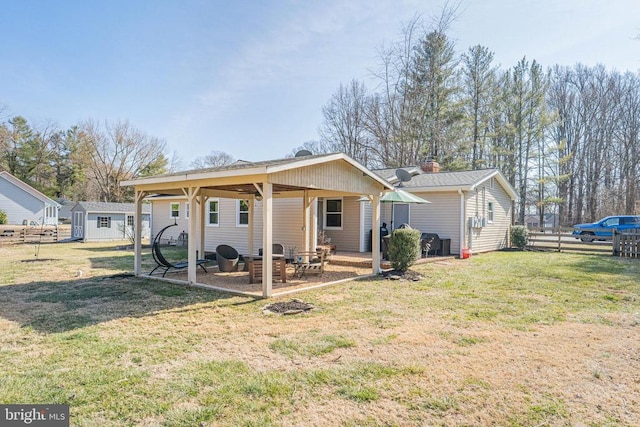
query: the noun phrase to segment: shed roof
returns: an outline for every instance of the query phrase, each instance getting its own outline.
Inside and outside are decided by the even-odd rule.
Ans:
[[[87,212],[96,213],[131,213],[135,212],[135,203],[123,203],[101,202],[89,202],[81,201],[76,203],[73,209],[79,206],[80,207]],[[142,214],[151,214],[151,208],[149,204],[142,204]]]

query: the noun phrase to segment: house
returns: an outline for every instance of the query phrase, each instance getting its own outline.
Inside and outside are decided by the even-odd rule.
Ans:
[[[78,202],[77,202],[71,210],[72,237],[86,241],[97,241],[120,240],[128,239],[133,236],[134,217],[135,207],[133,203]],[[142,223],[141,236],[146,239],[149,238],[151,208],[147,203],[142,206]]]
[[[52,225],[58,225],[58,210],[60,205],[39,191],[30,186],[6,171],[0,171],[0,209],[6,213],[9,224],[22,224],[23,220],[33,220],[43,224]]]
[[[393,225],[394,229],[404,223],[425,233],[437,233],[441,239],[450,239],[450,253],[462,255],[462,250],[466,248],[473,253],[492,251],[506,247],[508,243],[510,226],[512,222],[513,204],[517,197],[517,193],[502,174],[496,169],[490,169],[470,171],[440,172],[438,162],[428,161],[419,167],[378,170],[374,172],[404,190],[415,194],[431,202],[427,205],[397,204],[381,206],[381,220]]]
[[[346,206],[358,206],[356,213],[362,212],[356,200],[364,195],[372,195],[373,207],[369,229],[374,229],[373,236],[374,244],[372,270],[377,273],[380,269],[378,244],[379,194],[393,189],[392,185],[343,153],[308,155],[299,153],[297,157],[259,162],[238,162],[221,167],[168,174],[125,181],[121,185],[134,187],[136,200],[136,224],[141,218],[142,201],[148,196],[161,194],[167,199],[154,201],[153,231],[158,234],[161,224],[156,216],[169,223],[183,221],[184,227],[175,227],[177,232],[185,231],[188,235],[188,283],[197,285],[196,256],[207,251],[214,251],[218,244],[235,244],[241,253],[254,254],[260,248],[264,249],[263,256],[270,259],[273,243],[280,243],[290,248],[294,246],[300,251],[308,251],[316,245],[318,221],[334,229],[342,229],[349,238],[345,240],[345,247],[359,247],[359,240],[363,240],[360,216],[353,221]],[[271,263],[264,263],[262,276],[263,296],[271,296],[273,272]],[[141,275],[141,246],[137,238],[134,253],[134,273]],[[273,241],[276,229],[278,241]],[[180,196],[173,200],[167,196]],[[140,227],[134,227],[138,234]]]
[[[559,223],[559,216],[554,213],[548,212],[544,214],[544,223],[542,227],[550,228],[557,227]],[[531,229],[540,227],[540,220],[538,215],[527,215],[525,218],[525,223],[527,227]]]
[[[512,202],[516,197],[515,191],[497,169],[454,172],[434,172],[425,166],[426,171],[418,167],[401,168],[406,174],[399,173],[407,181],[401,182],[397,175],[397,168],[372,171],[388,182],[430,201],[429,205],[419,205],[398,203],[381,205],[380,222],[388,223],[393,230],[405,223],[425,233],[435,233],[450,245],[446,253],[459,255],[464,247],[475,253],[497,250],[507,246],[512,213]],[[314,217],[312,236],[322,236],[340,251],[353,252],[371,252],[372,229],[372,207],[370,203],[363,203],[360,196],[343,195],[339,197],[318,197],[311,207]],[[225,198],[209,198],[205,206],[205,251],[213,251],[217,245],[223,243],[231,245],[241,253],[257,253],[257,247],[248,248],[248,222],[247,204],[241,200]],[[152,236],[167,225],[176,223],[177,227],[168,229],[163,236],[177,240],[187,229],[190,211],[186,196],[164,196],[148,197],[152,204]],[[285,248],[302,248],[304,244],[298,231],[303,225],[303,218],[299,213],[302,206],[302,198],[274,199],[273,234]],[[262,236],[262,202],[255,201],[256,236]]]

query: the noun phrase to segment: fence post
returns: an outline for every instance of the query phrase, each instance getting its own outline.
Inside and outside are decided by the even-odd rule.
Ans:
[[[620,235],[617,230],[617,229],[614,228],[612,232],[612,249],[613,251],[612,256],[620,256]]]

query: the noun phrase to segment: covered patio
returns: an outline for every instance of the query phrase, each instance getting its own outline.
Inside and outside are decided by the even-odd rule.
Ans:
[[[249,205],[248,216],[248,248],[256,248],[256,223],[254,217],[256,201],[262,201],[261,245],[264,259],[272,259],[273,229],[273,200],[277,198],[299,198],[303,201],[300,213],[303,219],[300,231],[303,243],[302,251],[314,251],[316,246],[316,235],[317,213],[313,208],[318,197],[330,197],[363,196],[371,199],[373,210],[371,222],[372,240],[371,266],[368,270],[369,274],[378,274],[380,270],[379,226],[380,222],[380,197],[384,192],[394,190],[392,185],[343,153],[304,156],[263,162],[240,162],[217,168],[196,170],[142,178],[123,182],[122,186],[133,186],[135,191],[135,218],[134,273],[138,276],[142,275],[141,249],[141,216],[143,198],[154,194],[173,195],[184,195],[193,209],[198,209],[198,215],[191,215],[188,221],[188,236],[196,236],[188,239],[188,266],[185,272],[171,275],[172,279],[192,285],[203,285],[205,273],[198,273],[196,269],[197,254],[205,254],[205,202],[210,197],[247,200]],[[287,283],[274,283],[272,262],[264,262],[260,289],[247,289],[247,294],[254,295],[258,290],[264,298],[274,296],[274,284],[278,289]],[[228,275],[229,284],[235,281],[232,274]],[[215,286],[227,291],[233,287]]]

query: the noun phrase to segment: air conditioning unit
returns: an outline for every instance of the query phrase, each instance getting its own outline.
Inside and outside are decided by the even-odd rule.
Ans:
[[[485,227],[487,222],[485,217],[472,217],[470,218],[471,222],[471,227],[474,228],[480,228]]]

